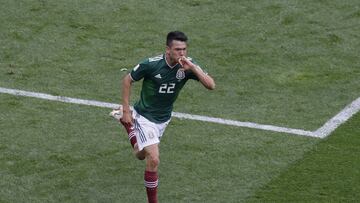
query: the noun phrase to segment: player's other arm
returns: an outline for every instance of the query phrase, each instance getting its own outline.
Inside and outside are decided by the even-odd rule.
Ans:
[[[132,116],[130,108],[130,102],[131,86],[133,81],[129,73],[123,78],[122,83],[122,100],[123,112],[123,116],[121,120],[125,123],[133,124],[132,123]]]
[[[193,63],[185,57],[183,57],[179,59],[179,62],[185,70],[190,70],[197,76],[199,80],[203,85],[205,87],[210,90],[214,90],[215,88],[215,83],[213,78],[203,71],[200,67]]]
[[[215,88],[215,83],[213,78],[207,74],[199,67],[195,65],[191,68],[191,69],[193,73],[197,76],[199,80],[203,85],[205,87],[210,90],[214,90]]]

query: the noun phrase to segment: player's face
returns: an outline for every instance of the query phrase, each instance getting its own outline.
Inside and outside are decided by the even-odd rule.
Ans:
[[[166,49],[166,51],[167,55],[170,57],[170,61],[173,63],[177,63],[179,59],[179,58],[188,56],[187,55],[187,46],[186,42],[181,41],[173,40],[169,47],[168,45]]]

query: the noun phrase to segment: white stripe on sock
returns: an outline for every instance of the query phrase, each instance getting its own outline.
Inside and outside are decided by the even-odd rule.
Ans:
[[[154,188],[158,186],[158,180],[151,182],[149,181],[145,181],[145,187],[150,188]]]

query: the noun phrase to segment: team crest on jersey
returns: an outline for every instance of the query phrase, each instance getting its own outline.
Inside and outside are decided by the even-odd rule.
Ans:
[[[176,74],[176,78],[179,80],[181,80],[185,78],[185,71],[183,69],[179,69]]]

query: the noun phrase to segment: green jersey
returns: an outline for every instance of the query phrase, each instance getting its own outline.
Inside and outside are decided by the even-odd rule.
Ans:
[[[179,63],[173,67],[169,66],[165,59],[165,55],[160,55],[146,60],[134,67],[130,74],[133,81],[138,81],[143,79],[143,82],[141,91],[140,100],[135,103],[134,107],[137,112],[149,120],[156,123],[161,123],[167,121],[171,118],[171,113],[173,109],[173,104],[178,96],[180,91],[188,80],[189,79],[199,80],[192,71],[180,69],[181,67]],[[193,63],[193,61],[189,58]]]

